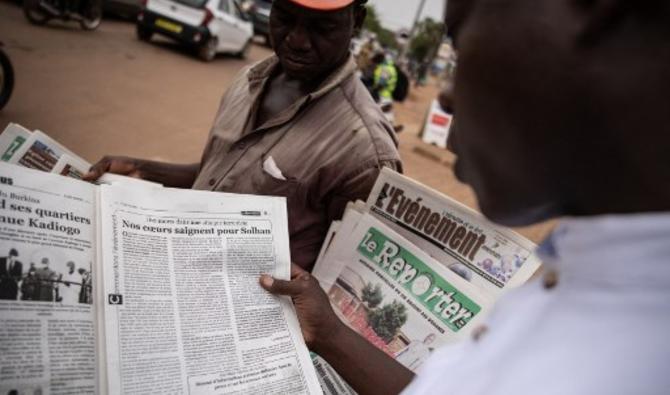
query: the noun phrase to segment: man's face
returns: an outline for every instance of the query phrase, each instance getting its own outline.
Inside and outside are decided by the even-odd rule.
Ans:
[[[305,81],[312,81],[324,76],[334,68],[338,66],[348,57],[350,41],[357,23],[352,6],[340,10],[327,12],[311,10],[295,4],[288,0],[274,0],[270,18],[270,35],[274,49],[284,70],[290,77]]]
[[[568,142],[564,131],[570,130],[574,117],[568,111],[574,104],[574,82],[569,79],[569,71],[573,69],[570,37],[569,17],[557,2],[546,0],[449,0],[446,22],[459,54],[454,89],[454,109],[458,123],[457,132],[452,133],[450,144],[457,156],[456,175],[474,188],[482,211],[491,220],[510,226],[527,225],[556,215],[565,202],[557,200],[556,196],[566,196],[563,184],[569,176],[565,166],[570,159],[570,144],[577,145],[576,141]]]

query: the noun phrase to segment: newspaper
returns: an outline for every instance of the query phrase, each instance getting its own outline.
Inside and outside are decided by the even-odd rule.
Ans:
[[[505,292],[526,282],[540,266],[540,260],[534,253],[536,245],[509,229],[497,226],[489,222],[481,215],[446,196],[384,167],[366,203],[367,210],[372,214],[386,223],[422,250],[453,271],[482,289],[493,298],[497,298]]]
[[[29,168],[62,175],[70,178],[81,179],[91,167],[92,165],[41,131],[32,132],[18,124],[10,123],[0,135],[0,161],[6,162]],[[100,184],[115,184],[128,183],[136,186],[153,187],[163,187],[160,184],[139,179],[109,173],[104,173],[95,183]]]
[[[487,312],[492,301],[476,287],[437,262],[400,235],[369,214],[361,214],[359,219],[344,243],[351,248],[335,250],[335,243],[326,254],[327,261],[334,266],[342,267],[336,279],[326,278],[320,272],[315,274],[326,289],[334,309],[343,321],[373,344],[415,372],[434,348],[456,342],[468,335]],[[341,228],[346,227],[346,219]]]
[[[286,206],[284,198],[247,196],[155,188],[137,188],[127,184],[98,186],[0,162],[0,351],[0,392],[55,394],[68,393],[137,394],[160,393],[223,394],[255,393],[318,394],[322,393],[290,299],[270,296],[257,285],[261,272],[288,280],[290,271]]]
[[[355,395],[356,393],[337,373],[325,360],[315,353],[311,353],[312,361],[318,376],[318,379],[323,391],[324,395]]]
[[[461,341],[479,326],[494,302],[506,291],[527,281],[540,264],[533,252],[535,245],[512,231],[489,223],[482,216],[447,197],[389,169],[383,169],[367,202],[349,203],[342,219],[329,235],[312,272],[327,293],[335,311],[344,322],[374,345],[416,373],[435,348]],[[324,392],[331,393],[344,382],[322,359],[314,359]]]
[[[0,135],[0,161],[9,162],[15,157],[17,151],[23,152],[25,145],[32,136],[32,132],[17,124],[10,123]]]
[[[94,393],[96,389],[96,306],[93,302],[94,286],[92,277],[96,258],[96,189],[93,185],[6,164],[0,162],[0,351],[0,393],[5,394],[15,391],[20,394],[79,393]]]

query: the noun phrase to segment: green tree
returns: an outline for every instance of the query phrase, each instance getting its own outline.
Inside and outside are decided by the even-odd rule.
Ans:
[[[409,56],[418,62],[423,63],[431,60],[430,58],[435,54],[444,37],[444,23],[436,21],[431,18],[427,18],[418,24],[413,37],[411,40],[409,50]]]
[[[402,304],[394,300],[391,304],[387,304],[380,308],[372,310],[368,315],[369,324],[376,334],[387,343],[391,341],[397,333],[400,328],[407,322],[407,316],[406,307]]]
[[[368,307],[372,309],[376,308],[383,300],[383,295],[381,291],[380,283],[373,287],[372,283],[367,283],[362,290],[362,298],[363,302],[366,302]]]
[[[369,31],[375,33],[381,45],[388,48],[397,49],[399,48],[397,41],[393,32],[387,29],[382,26],[376,10],[373,5],[367,5],[367,16],[364,22],[364,28]]]

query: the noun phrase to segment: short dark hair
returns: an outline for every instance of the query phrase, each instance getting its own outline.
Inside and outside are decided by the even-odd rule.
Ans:
[[[13,256],[18,257],[19,255],[17,250],[13,248],[9,250],[9,256]]]

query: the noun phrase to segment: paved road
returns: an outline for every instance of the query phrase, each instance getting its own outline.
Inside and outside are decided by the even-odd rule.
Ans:
[[[44,130],[87,159],[92,161],[107,153],[127,154],[185,162],[198,160],[221,96],[235,75],[247,62],[223,56],[208,64],[202,62],[180,47],[160,38],[149,44],[136,40],[132,23],[105,20],[99,29],[93,32],[82,31],[76,23],[61,24],[53,23],[45,27],[35,27],[26,22],[19,7],[7,1],[0,3],[0,40],[4,41],[16,69],[16,85],[14,95],[6,108],[0,114],[0,125],[14,120],[30,128]],[[249,61],[262,59],[271,52],[265,48],[255,45],[250,52]]]
[[[105,154],[119,154],[177,162],[194,162],[198,161],[221,96],[236,74],[244,65],[268,56],[271,52],[263,46],[254,46],[246,60],[223,56],[210,63],[203,63],[183,48],[165,39],[155,38],[151,44],[136,40],[133,23],[105,19],[98,30],[91,32],[82,31],[76,23],[51,23],[44,27],[32,26],[24,19],[20,8],[8,0],[0,0],[0,40],[4,42],[16,69],[16,83],[14,95],[0,115],[0,130],[9,122],[17,122],[31,129],[42,129],[92,163]],[[407,125],[407,130],[399,136],[406,174],[475,208],[474,197],[470,189],[455,180],[448,164],[454,159],[449,153],[423,144],[416,136],[429,102],[437,94],[434,86],[412,91],[409,101],[397,109],[398,120]],[[521,230],[523,234],[538,241],[546,232],[547,226]]]

